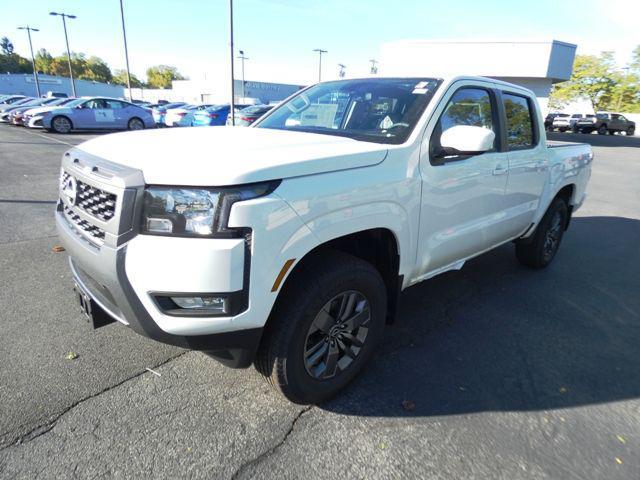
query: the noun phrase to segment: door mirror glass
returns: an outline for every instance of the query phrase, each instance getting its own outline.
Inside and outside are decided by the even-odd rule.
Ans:
[[[495,138],[495,134],[491,129],[484,127],[468,125],[456,125],[444,131],[441,136],[440,143],[445,152],[450,155],[455,155],[466,154],[466,155],[483,153],[493,149]]]

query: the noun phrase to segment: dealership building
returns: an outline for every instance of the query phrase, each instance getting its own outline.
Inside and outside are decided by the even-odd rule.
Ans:
[[[16,94],[35,97],[37,94],[36,83],[32,74],[8,74],[0,74],[0,94]],[[76,79],[75,82],[76,91],[78,96],[105,96],[119,98],[124,96],[124,86],[103,83],[94,81],[80,80]],[[48,91],[68,94],[68,96],[72,96],[72,89],[70,79],[66,77],[53,76],[49,75],[39,74],[38,77],[41,95],[45,95]]]
[[[549,96],[553,84],[568,80],[571,75],[577,45],[555,40],[527,41],[466,41],[458,40],[442,41],[420,40],[403,40],[383,44],[380,53],[380,73],[386,76],[392,75],[407,76],[480,75],[521,85],[531,90],[536,94],[543,113],[547,113]]]

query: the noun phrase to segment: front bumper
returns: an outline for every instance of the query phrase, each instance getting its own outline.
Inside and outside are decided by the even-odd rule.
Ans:
[[[137,235],[134,218],[140,215],[142,186],[137,188],[111,189],[118,192],[119,214],[111,221],[100,225],[106,232],[101,244],[81,232],[79,226],[68,215],[70,204],[62,194],[55,213],[56,225],[60,240],[68,252],[71,269],[74,279],[99,307],[111,317],[142,335],[157,341],[185,348],[205,351],[230,366],[245,367],[250,365],[261,338],[263,327],[249,328],[233,324],[235,317],[171,315],[163,312],[152,296],[154,292],[190,293],[199,292],[239,293],[248,299],[248,287],[249,251],[244,238],[228,239],[200,239]],[[79,181],[91,183],[97,188],[107,188],[89,173],[95,167],[100,172],[102,166],[85,168],[65,157],[62,167]],[[135,172],[120,172],[130,176],[135,177]],[[86,216],[78,208],[74,214]]]

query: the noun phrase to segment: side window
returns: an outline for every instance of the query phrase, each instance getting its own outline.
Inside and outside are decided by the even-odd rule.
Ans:
[[[100,99],[93,99],[95,100],[91,100],[86,103],[85,104],[85,108],[94,109],[102,109],[106,108],[106,106],[104,100]]]
[[[503,100],[506,118],[507,144],[510,150],[532,148],[534,143],[533,117],[528,99],[524,97],[503,92]]]
[[[120,109],[124,107],[124,106],[121,102],[114,100],[106,100],[106,102],[107,108],[112,109]]]
[[[622,122],[627,122],[628,120],[623,115],[619,115],[619,116],[618,120]]]
[[[430,142],[430,155],[432,159],[441,152],[442,148],[440,141],[443,132],[452,127],[460,125],[484,127],[493,130],[496,134],[493,118],[493,110],[491,98],[489,91],[479,88],[472,88],[471,87],[458,89],[448,102],[446,107],[434,129]]]

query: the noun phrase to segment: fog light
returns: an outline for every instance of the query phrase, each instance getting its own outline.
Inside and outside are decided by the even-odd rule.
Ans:
[[[214,297],[197,296],[193,297],[171,297],[171,299],[178,307],[195,311],[215,313],[227,313],[226,300],[224,297]]]

